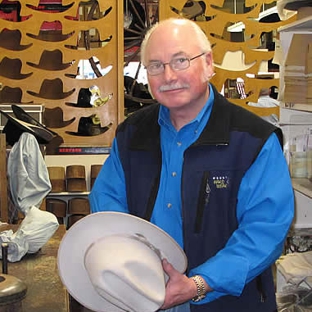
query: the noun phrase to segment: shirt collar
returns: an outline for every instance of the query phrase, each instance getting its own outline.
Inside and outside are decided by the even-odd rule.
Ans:
[[[205,105],[198,114],[190,123],[196,122],[200,123],[203,119],[203,118],[207,117],[206,112],[210,117],[210,114],[214,100],[214,93],[211,84],[209,84],[209,97],[207,100]],[[162,105],[160,105],[160,110],[158,120],[159,125],[162,126],[172,127],[172,124],[170,118],[170,112],[168,108]]]

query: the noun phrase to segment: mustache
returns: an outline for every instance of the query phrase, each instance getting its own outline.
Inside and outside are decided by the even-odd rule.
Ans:
[[[159,91],[162,92],[174,90],[180,89],[184,89],[189,88],[189,84],[185,84],[177,83],[175,84],[163,85],[159,87]]]

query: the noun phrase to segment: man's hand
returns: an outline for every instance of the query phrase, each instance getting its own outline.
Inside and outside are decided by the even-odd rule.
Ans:
[[[169,277],[166,287],[166,292],[164,304],[162,305],[161,309],[167,309],[177,305],[181,304],[190,300],[197,295],[197,289],[195,284],[193,280],[188,278],[186,275],[182,274],[176,270],[174,268],[165,258],[162,261],[163,268],[166,273]]]

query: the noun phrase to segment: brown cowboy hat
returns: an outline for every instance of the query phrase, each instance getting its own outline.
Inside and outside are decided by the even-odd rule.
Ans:
[[[27,33],[25,34],[31,38],[44,41],[54,42],[58,42],[63,41],[71,37],[75,32],[76,31],[73,31],[67,34],[62,34],[62,25],[60,21],[56,21],[50,22],[48,21],[44,21],[41,25],[38,35]]]
[[[65,132],[68,134],[78,136],[95,136],[104,133],[111,128],[112,124],[111,122],[107,125],[101,128],[101,124],[97,122],[95,123],[94,119],[97,118],[96,114],[93,114],[87,117],[81,117],[79,121],[78,130],[77,132],[67,131]]]
[[[0,75],[7,78],[21,80],[19,79],[24,79],[32,75],[32,73],[24,74],[21,73],[22,61],[19,59],[11,59],[7,57],[5,57],[1,60],[0,65]]]
[[[5,28],[1,30],[0,35],[0,47],[9,50],[21,51],[26,49],[33,45],[32,44],[32,43],[26,45],[22,45],[20,44],[22,35],[21,34],[20,30],[10,30]]]
[[[65,69],[71,66],[73,62],[63,63],[62,61],[63,55],[61,50],[57,49],[52,51],[44,50],[40,57],[39,64],[35,64],[27,61],[26,64],[35,68],[54,71],[61,70]]]
[[[74,117],[69,120],[64,121],[63,118],[63,111],[60,107],[56,107],[51,109],[47,108],[46,107],[43,116],[43,121],[46,126],[50,128],[62,128],[67,126],[71,124],[76,118]]]
[[[65,92],[63,90],[63,82],[60,78],[57,78],[53,79],[44,79],[40,88],[39,94],[33,91],[27,90],[27,93],[33,96],[34,96],[47,99],[63,99],[71,95],[75,90],[75,88],[69,91]]]
[[[21,102],[22,96],[22,89],[18,87],[14,87],[4,86],[0,91],[0,103],[23,103]],[[26,102],[28,103],[32,103],[32,101],[30,102]]]

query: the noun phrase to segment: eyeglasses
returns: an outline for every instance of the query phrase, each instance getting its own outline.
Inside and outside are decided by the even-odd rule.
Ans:
[[[172,70],[177,71],[181,71],[186,69],[190,67],[190,62],[195,59],[198,58],[207,53],[208,52],[204,52],[191,58],[183,57],[177,57],[173,58],[170,62],[166,63],[163,63],[159,61],[154,61],[149,64],[145,67],[149,75],[154,76],[158,75],[164,72],[165,68],[165,65],[169,65]]]

